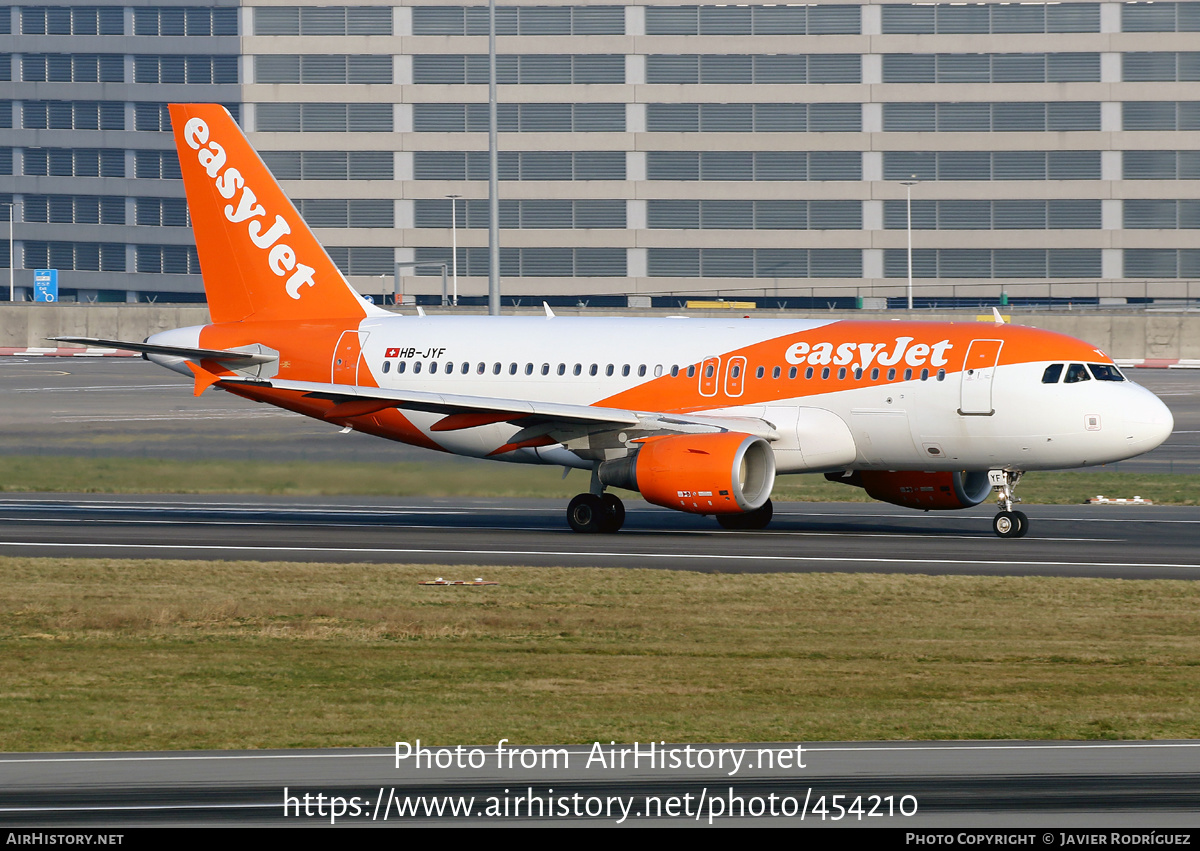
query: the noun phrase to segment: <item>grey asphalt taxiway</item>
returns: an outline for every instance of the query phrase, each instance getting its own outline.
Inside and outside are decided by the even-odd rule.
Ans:
[[[1200,508],[1167,506],[1028,506],[1032,531],[1023,539],[999,539],[990,530],[994,507],[986,504],[966,511],[921,513],[878,504],[780,503],[769,529],[757,532],[725,532],[711,520],[631,502],[624,530],[611,535],[581,535],[568,530],[561,500],[404,499],[6,494],[0,497],[0,554],[26,556],[281,560],[300,561],[661,568],[733,573],[832,571],[1200,579]]]
[[[390,746],[372,749],[114,754],[17,754],[0,757],[0,826],[70,828],[163,825],[392,825],[441,823],[476,826],[518,823],[616,825],[657,823],[744,825],[769,823],[816,827],[981,828],[1026,834],[1033,829],[1200,828],[1200,742],[994,742],[805,743],[693,745],[639,742],[639,763],[633,764],[632,743],[531,747],[504,742],[431,749],[419,767],[410,751]]]

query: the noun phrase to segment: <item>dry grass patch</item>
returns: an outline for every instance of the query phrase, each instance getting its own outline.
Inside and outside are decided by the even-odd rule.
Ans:
[[[931,738],[1194,738],[1198,727],[1200,586],[1188,582],[832,574],[728,575],[646,570],[33,559],[6,558],[0,596],[0,750],[121,749],[378,745],[419,736],[423,742],[556,742],[651,739],[694,741]],[[416,582],[436,576],[494,578],[494,587],[426,587]]]

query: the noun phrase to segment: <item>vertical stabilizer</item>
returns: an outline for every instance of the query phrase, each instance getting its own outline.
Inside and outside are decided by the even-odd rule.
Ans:
[[[224,107],[217,104],[171,104],[171,119],[207,296],[213,323],[247,320],[298,320],[363,317],[376,310],[362,299],[345,280]]]

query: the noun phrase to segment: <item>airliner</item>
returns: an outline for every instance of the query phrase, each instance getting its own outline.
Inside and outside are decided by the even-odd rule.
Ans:
[[[925,511],[969,508],[996,494],[995,534],[1004,538],[1022,538],[1030,527],[1013,491],[1025,472],[1108,464],[1158,447],[1173,430],[1172,414],[1155,395],[1126,378],[1106,353],[1077,338],[1002,322],[943,322],[766,319],[618,318],[526,317],[396,315],[362,298],[345,280],[232,119],[220,104],[170,105],[171,117],[212,323],[153,334],[142,343],[74,337],[59,340],[119,346],[191,378],[197,395],[212,387],[354,430],[436,451],[516,463],[551,465],[590,471],[590,487],[567,505],[567,524],[580,533],[612,533],[624,524],[625,506],[609,488],[637,491],[651,504],[715,518],[724,529],[762,530],[772,518],[771,491],[779,474],[818,473],[888,503]]]

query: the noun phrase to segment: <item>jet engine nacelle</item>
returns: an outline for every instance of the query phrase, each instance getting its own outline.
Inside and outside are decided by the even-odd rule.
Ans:
[[[766,439],[742,433],[719,433],[675,435],[645,439],[636,453],[628,457],[604,462],[599,467],[599,479],[605,484],[639,491],[648,502],[681,511],[700,514],[739,514],[759,509],[769,499],[776,472],[774,453]]]
[[[835,473],[825,474],[828,480],[862,487],[873,499],[905,507],[926,510],[950,510],[968,508],[979,504],[987,498],[992,489],[986,471],[857,471],[848,477]]]

